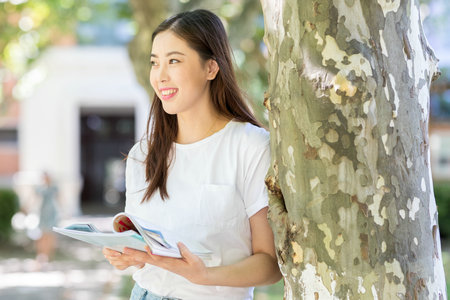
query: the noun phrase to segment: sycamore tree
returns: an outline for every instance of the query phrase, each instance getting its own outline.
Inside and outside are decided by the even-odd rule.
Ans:
[[[430,169],[428,137],[429,91],[431,82],[438,74],[436,59],[423,34],[417,2],[394,0],[362,1],[358,0],[334,1],[329,0],[313,1],[288,0],[282,1],[261,0],[265,24],[265,40],[269,54],[269,88],[265,96],[271,134],[272,164],[267,179],[270,195],[270,220],[274,233],[280,267],[284,276],[285,299],[444,299],[446,295],[436,208]],[[131,0],[139,30],[136,39],[129,48],[142,84],[148,87],[148,66],[144,66],[150,50],[150,35],[156,25],[170,13],[198,7],[210,8],[205,1],[170,1],[166,3]],[[221,16],[232,33],[240,14],[227,18],[225,13]],[[219,5],[238,5],[249,1],[224,2]]]
[[[417,0],[346,1],[326,0],[311,1],[289,0],[281,1],[261,0],[265,19],[265,39],[269,52],[269,68],[270,80],[265,102],[270,118],[272,165],[267,178],[270,194],[270,220],[274,233],[280,267],[285,278],[285,299],[445,299],[446,295],[437,215],[430,169],[428,130],[430,83],[438,76],[437,61],[423,33]]]

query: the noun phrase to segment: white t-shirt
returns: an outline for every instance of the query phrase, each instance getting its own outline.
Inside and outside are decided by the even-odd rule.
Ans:
[[[148,145],[144,142],[136,144],[129,153],[126,172],[126,204],[125,211],[175,232],[188,239],[200,243],[212,252],[212,258],[204,261],[207,266],[215,266],[233,264],[251,255],[252,251],[249,218],[257,212],[268,205],[268,198],[264,180],[270,164],[269,134],[266,130],[247,123],[230,121],[223,129],[200,141],[190,144],[175,144],[175,156],[169,169],[167,184],[169,199],[161,200],[159,191],[155,192],[150,200],[141,204],[146,189],[144,160]],[[253,299],[253,288],[242,288],[218,286],[206,286],[194,284],[181,276],[148,264],[145,267],[135,272],[133,278],[142,287],[160,296],[176,297],[185,300],[239,299]]]

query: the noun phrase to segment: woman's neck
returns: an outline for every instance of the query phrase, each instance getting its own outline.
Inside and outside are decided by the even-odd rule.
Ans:
[[[201,140],[210,136],[225,127],[226,124],[231,120],[215,112],[210,114],[203,114],[195,116],[177,115],[178,123],[178,132],[176,142],[180,144],[190,144]]]

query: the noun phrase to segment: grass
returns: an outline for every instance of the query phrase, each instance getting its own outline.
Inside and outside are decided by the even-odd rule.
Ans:
[[[280,280],[279,282],[272,285],[266,286],[256,287],[254,293],[254,300],[278,300],[283,299],[284,289],[284,285],[283,280]]]
[[[444,251],[442,252],[442,256],[444,267],[445,276],[446,280],[447,296],[448,299],[450,299],[450,248],[447,248],[448,251]]]

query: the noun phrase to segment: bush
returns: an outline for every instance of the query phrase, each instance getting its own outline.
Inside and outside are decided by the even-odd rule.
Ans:
[[[0,241],[5,241],[9,240],[10,236],[12,233],[11,219],[18,210],[19,208],[19,204],[18,199],[15,193],[11,190],[4,189],[0,189]]]
[[[438,211],[439,225],[440,233],[442,238],[450,238],[450,221],[449,223],[450,217],[450,182],[440,182],[434,184],[434,190]]]

